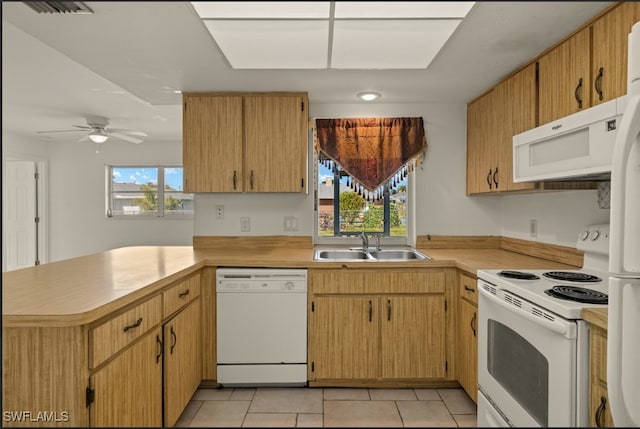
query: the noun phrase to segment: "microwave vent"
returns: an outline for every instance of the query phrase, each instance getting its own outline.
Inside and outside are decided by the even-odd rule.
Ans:
[[[23,3],[30,7],[38,13],[63,14],[71,13],[72,14],[94,14],[93,10],[87,6],[84,2],[64,1],[28,1]]]

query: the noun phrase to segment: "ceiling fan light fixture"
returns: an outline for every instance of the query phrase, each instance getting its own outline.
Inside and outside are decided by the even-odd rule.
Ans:
[[[93,142],[98,143],[103,143],[107,140],[109,136],[108,135],[105,131],[101,130],[97,130],[90,133],[89,132],[89,137]]]
[[[372,101],[378,99],[381,95],[380,93],[371,91],[366,91],[368,92],[362,92],[357,94],[358,98],[359,98],[365,101]]]

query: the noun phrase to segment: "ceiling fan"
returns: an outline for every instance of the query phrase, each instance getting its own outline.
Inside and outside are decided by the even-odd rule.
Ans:
[[[148,135],[141,131],[130,130],[126,129],[109,128],[109,119],[103,117],[93,116],[89,116],[86,118],[87,122],[87,126],[77,125],[72,125],[79,129],[43,131],[38,131],[37,133],[71,132],[85,132],[87,134],[78,140],[79,142],[88,140],[89,139],[96,143],[104,143],[108,138],[113,137],[137,144],[143,142],[143,140],[132,136],[146,137]]]

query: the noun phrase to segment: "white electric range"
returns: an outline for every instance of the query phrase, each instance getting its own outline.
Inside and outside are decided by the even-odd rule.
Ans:
[[[499,270],[479,270],[477,274],[479,295],[478,374],[479,393],[478,398],[478,426],[559,426],[572,427],[588,425],[589,381],[588,324],[582,320],[582,309],[589,307],[606,307],[608,298],[609,225],[588,225],[579,235],[576,247],[585,253],[582,269],[550,270],[506,268]]]

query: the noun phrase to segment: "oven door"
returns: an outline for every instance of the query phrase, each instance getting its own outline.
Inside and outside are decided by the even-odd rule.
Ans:
[[[551,313],[511,293],[479,279],[478,286],[479,296],[478,380],[480,388],[513,426],[575,426],[576,404],[576,324]]]

